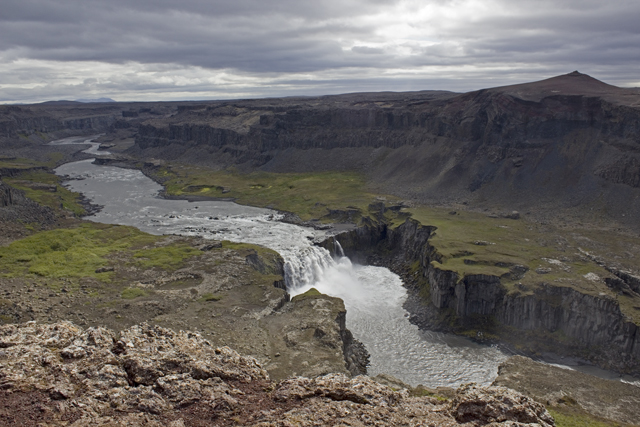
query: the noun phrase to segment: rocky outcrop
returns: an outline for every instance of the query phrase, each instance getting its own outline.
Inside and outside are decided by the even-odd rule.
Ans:
[[[340,374],[330,374],[315,378],[293,377],[277,383],[271,382],[267,373],[255,359],[240,355],[227,347],[214,347],[197,333],[172,331],[164,328],[139,325],[116,334],[104,328],[81,329],[71,323],[43,324],[30,323],[0,326],[0,400],[3,404],[0,419],[3,425],[94,426],[189,426],[212,424],[223,426],[246,425],[269,427],[273,426],[352,425],[356,426],[395,425],[484,426],[554,426],[554,421],[542,405],[518,393],[503,387],[480,388],[467,385],[457,390],[451,400],[428,397],[410,397],[407,390],[395,391],[362,375],[352,379]]]
[[[602,167],[596,171],[596,174],[613,183],[621,183],[633,187],[640,187],[640,161],[637,157],[621,157],[615,161]]]
[[[268,330],[274,341],[278,343],[275,355],[265,365],[272,377],[281,378],[291,375],[315,376],[331,373],[340,373],[348,375],[358,375],[365,374],[369,356],[362,343],[356,340],[346,326],[346,310],[342,299],[326,296],[315,291],[296,296],[263,322],[264,328]]]
[[[152,244],[157,248],[177,247],[192,254],[180,263],[160,269],[138,264],[133,252],[116,250],[98,268],[91,266],[89,271],[111,277],[104,280],[76,279],[72,276],[61,280],[61,290],[54,290],[49,286],[29,277],[0,278],[0,323],[16,323],[34,320],[41,322],[73,319],[80,326],[103,326],[115,330],[124,329],[143,322],[159,326],[195,330],[215,346],[227,345],[256,358],[274,379],[281,379],[293,374],[307,376],[335,373],[354,375],[365,373],[368,353],[346,328],[345,321],[346,310],[342,300],[317,293],[297,296],[291,300],[284,287],[283,272],[284,260],[275,252],[252,245],[231,244],[191,237],[167,236]],[[67,234],[65,229],[42,238],[52,247],[59,248],[59,241]],[[0,259],[7,267],[16,263],[1,254]],[[29,260],[20,264],[25,270],[30,267]],[[119,226],[108,226],[109,230],[124,230]],[[110,293],[99,293],[107,285]],[[17,244],[31,245],[32,239]],[[55,280],[45,275],[45,280]]]
[[[14,201],[16,197],[16,190],[4,184],[0,180],[0,207],[6,207],[15,203]]]
[[[570,287],[541,283],[531,293],[507,292],[499,277],[490,275],[467,275],[461,278],[456,272],[440,267],[440,256],[429,240],[435,228],[421,225],[416,221],[410,219],[395,229],[380,223],[371,223],[353,231],[340,234],[336,237],[348,256],[370,263],[387,266],[402,276],[411,296],[405,307],[411,312],[411,321],[424,328],[460,332],[475,331],[479,339],[491,334],[531,352],[547,351],[583,357],[605,368],[638,375],[640,371],[640,328],[622,314],[618,302],[611,297],[582,293]],[[332,239],[323,243],[330,251],[334,245]]]
[[[48,207],[42,206],[24,196],[24,191],[18,190],[0,181],[0,221],[21,221],[27,223],[34,222],[38,222],[44,226],[52,224],[55,220],[55,215],[52,209]]]
[[[570,369],[540,363],[521,356],[514,356],[501,364],[498,370],[498,376],[493,384],[511,388],[533,398],[539,402],[557,408],[568,408],[585,412],[614,421],[636,425],[640,419],[640,387],[620,381],[603,379]]]

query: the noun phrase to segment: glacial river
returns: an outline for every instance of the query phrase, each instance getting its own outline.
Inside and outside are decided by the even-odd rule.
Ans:
[[[469,340],[451,335],[420,330],[408,321],[408,314],[402,307],[407,295],[400,278],[386,268],[355,265],[346,257],[332,258],[328,251],[311,243],[326,236],[325,232],[280,222],[278,213],[272,210],[243,206],[232,202],[212,201],[192,202],[159,198],[158,194],[162,187],[136,170],[94,165],[91,159],[67,164],[56,169],[56,173],[72,178],[64,184],[70,189],[82,193],[95,204],[104,206],[99,212],[85,219],[98,222],[133,226],[152,234],[175,234],[258,244],[278,251],[285,260],[286,281],[289,293],[293,296],[314,287],[323,293],[344,299],[347,310],[347,326],[358,340],[364,343],[371,356],[369,375],[388,373],[412,385],[422,384],[430,387],[447,386],[455,387],[462,383],[473,382],[488,385],[496,378],[498,365],[508,357],[497,348],[479,345]],[[78,138],[57,141],[52,144],[88,144],[89,140]],[[91,154],[107,154],[94,143],[87,152]]]

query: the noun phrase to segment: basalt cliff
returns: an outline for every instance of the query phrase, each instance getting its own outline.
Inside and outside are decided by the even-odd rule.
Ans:
[[[560,213],[596,221],[604,218],[634,227],[640,220],[640,91],[609,86],[586,75],[576,72],[539,82],[477,91],[464,94],[433,92],[358,94],[296,99],[241,101],[182,106],[171,117],[147,120],[139,126],[133,153],[143,156],[194,162],[213,167],[235,165],[241,169],[286,172],[303,172],[325,170],[359,170],[366,173],[373,188],[420,202],[450,202],[467,203],[479,207],[501,207],[529,212],[542,218],[555,217]]]
[[[319,97],[197,102],[80,104],[71,103],[0,107],[0,142],[4,152],[25,153],[25,142],[75,134],[107,133],[105,140],[130,138],[133,143],[127,152],[140,159],[162,159],[217,168],[233,166],[246,171],[304,172],[334,170],[357,170],[365,173],[372,188],[420,203],[465,203],[477,207],[515,209],[543,219],[581,220],[602,224],[614,223],[636,229],[640,221],[640,90],[614,87],[577,72],[537,82],[482,90],[463,94],[439,91],[351,94]]]
[[[487,274],[459,274],[442,266],[442,256],[430,241],[438,228],[422,225],[411,218],[398,227],[390,227],[385,224],[369,223],[355,230],[339,234],[322,244],[333,251],[336,239],[347,256],[360,262],[387,266],[402,276],[411,296],[404,307],[411,313],[411,321],[426,329],[462,333],[480,341],[491,342],[498,339],[511,343],[512,348],[530,355],[546,352],[570,355],[583,358],[608,369],[640,375],[640,327],[621,311],[619,304],[614,298],[603,294],[595,295],[581,292],[570,286],[541,281],[535,285],[517,285],[509,289],[503,282],[514,275],[522,277],[528,268],[521,265],[509,265],[510,271],[502,276]],[[614,270],[609,281],[626,285],[634,295],[640,292],[638,277]]]

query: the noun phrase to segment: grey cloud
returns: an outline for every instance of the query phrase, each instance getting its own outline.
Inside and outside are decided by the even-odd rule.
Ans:
[[[18,49],[29,58],[70,61],[75,60],[94,60],[120,63],[128,61],[138,61],[148,63],[171,62],[213,68],[236,68],[249,71],[301,71],[357,64],[346,63],[340,49],[331,38],[341,34],[356,33],[360,35],[368,31],[359,28],[320,22],[305,14],[294,15],[301,2],[277,3],[275,8],[270,2],[249,2],[253,7],[244,7],[253,14],[231,14],[227,7],[224,14],[197,15],[205,8],[201,2],[194,2],[194,9],[177,11],[169,8],[148,8],[141,7],[145,2],[135,2],[135,10],[128,9],[128,1],[121,11],[115,2],[107,9],[105,3],[93,2],[103,7],[94,10],[95,16],[88,14],[86,10],[75,11],[75,17],[70,23],[65,14],[52,14],[55,20],[51,23],[39,14],[32,16],[25,15],[24,7],[18,8],[16,13],[6,15],[0,29],[0,50]],[[33,0],[30,8],[38,9]],[[7,21],[8,17],[14,16],[15,21]],[[62,15],[62,22],[54,21]]]
[[[443,45],[427,49],[423,58],[396,58],[392,52],[356,45],[348,56],[335,42],[335,38],[375,39],[375,26],[336,24],[330,20],[371,13],[387,6],[391,2],[377,1],[350,1],[301,2],[290,0],[271,2],[248,0],[238,2],[218,1],[128,1],[120,0],[102,1],[70,0],[63,2],[36,0],[9,1],[3,8],[3,22],[0,28],[0,49],[18,49],[30,58],[70,61],[94,60],[118,63],[133,61],[148,63],[170,62],[216,69],[233,68],[246,71],[295,72],[359,66],[382,67],[392,60],[396,65],[459,63],[457,52],[451,48],[453,41],[462,47],[466,61],[483,60],[495,61],[519,54],[535,53],[539,57],[553,57],[556,51],[571,52],[577,48],[597,61],[603,52],[579,42],[593,35],[611,37],[614,30],[620,35],[638,34],[633,17],[640,16],[640,4],[624,4],[625,8],[610,7],[604,9],[595,2],[564,2],[530,1],[518,2],[521,8],[519,15],[498,16],[442,31]],[[387,54],[387,61],[363,58],[363,53]],[[531,31],[541,31],[540,35],[529,35]],[[430,61],[433,56],[441,60]]]
[[[28,95],[28,89],[1,87],[22,82],[41,83],[38,90],[43,94],[104,90],[125,94],[129,91],[177,91],[171,83],[140,83],[138,78],[113,77],[103,84],[92,74],[77,76],[84,85],[54,82],[58,73],[54,67],[39,69],[8,67],[9,62],[24,59],[68,62],[85,61],[113,64],[147,64],[154,70],[200,67],[206,70],[228,70],[253,76],[279,76],[284,78],[270,89],[261,89],[258,84],[251,88],[257,95],[275,90],[307,90],[309,94],[319,88],[330,91],[346,88],[411,90],[426,88],[423,84],[448,84],[429,88],[471,89],[474,85],[487,86],[497,78],[526,80],[547,77],[580,68],[582,72],[599,71],[600,77],[613,83],[636,81],[635,70],[640,69],[640,27],[636,22],[640,12],[640,2],[629,0],[606,2],[591,0],[500,0],[491,16],[466,19],[451,17],[451,22],[441,22],[442,17],[433,15],[414,27],[435,29],[434,44],[425,47],[418,39],[388,46],[376,19],[363,19],[381,12],[382,19],[394,20],[394,6],[405,0],[330,0],[307,2],[296,0],[265,1],[261,0],[190,0],[178,2],[174,0],[3,0],[0,22],[0,63],[0,99]],[[452,75],[441,78],[420,76],[424,67],[456,67]],[[333,78],[316,77],[316,82],[287,80],[286,75],[296,73],[314,73]],[[414,70],[414,77],[378,77],[392,70]],[[218,91],[216,86],[195,84],[184,88],[184,92]],[[431,0],[433,4],[456,6],[462,17],[466,13],[459,0]],[[474,67],[476,72],[464,72],[462,66]],[[361,78],[350,77],[351,69]],[[416,7],[430,2],[414,2]],[[236,91],[230,86],[225,89],[229,93]]]
[[[375,48],[364,46],[355,46],[351,48],[351,50],[356,53],[365,54],[369,55],[370,54],[375,54],[375,55],[384,53],[384,49],[380,48]]]

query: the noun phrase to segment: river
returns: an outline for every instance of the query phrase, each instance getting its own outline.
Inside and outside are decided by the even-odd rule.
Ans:
[[[279,252],[285,261],[286,281],[289,293],[293,296],[313,287],[326,294],[342,298],[347,309],[347,326],[356,338],[365,345],[371,356],[368,374],[388,373],[414,386],[420,384],[431,387],[444,386],[455,387],[463,383],[474,382],[487,386],[496,378],[498,365],[509,357],[496,347],[484,346],[454,335],[423,331],[409,322],[407,312],[403,308],[407,293],[399,276],[382,267],[354,265],[347,257],[332,258],[328,251],[311,243],[326,236],[326,232],[280,222],[278,213],[271,210],[239,205],[233,202],[168,200],[158,196],[162,187],[136,170],[94,165],[91,159],[66,164],[56,169],[56,173],[71,178],[64,184],[71,190],[82,193],[95,204],[103,206],[100,211],[86,218],[96,222],[134,226],[143,231],[153,234],[175,234],[258,244]],[[53,144],[89,144],[90,140],[83,138],[73,138],[54,142]],[[98,144],[92,143],[88,154],[107,154],[97,150]]]

